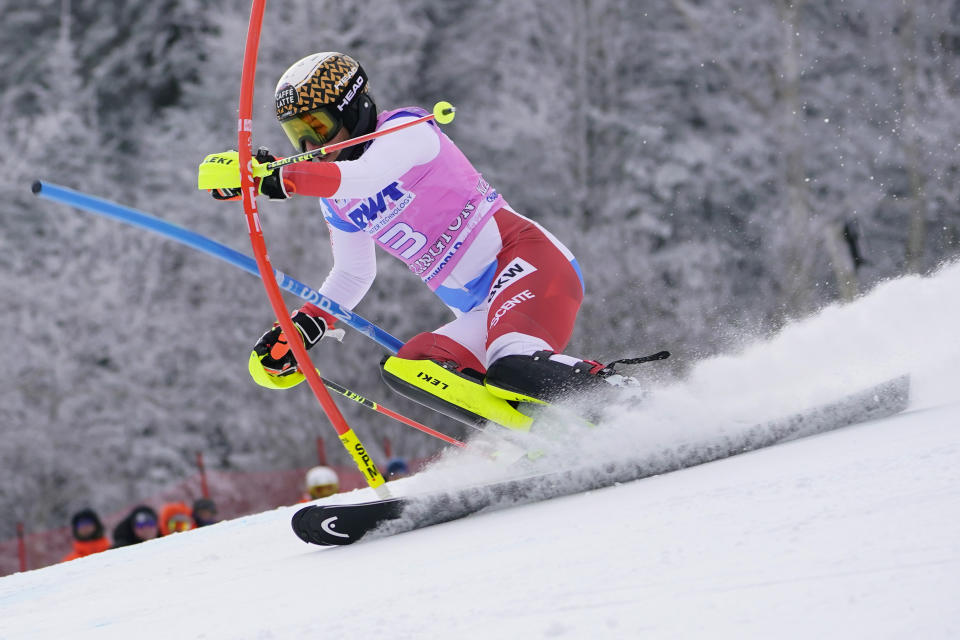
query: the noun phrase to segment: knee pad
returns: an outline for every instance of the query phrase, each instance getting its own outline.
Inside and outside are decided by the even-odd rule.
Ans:
[[[397,353],[397,357],[408,360],[432,360],[452,363],[457,370],[469,369],[483,374],[485,367],[471,351],[448,336],[430,332],[425,332],[415,336],[405,343]]]

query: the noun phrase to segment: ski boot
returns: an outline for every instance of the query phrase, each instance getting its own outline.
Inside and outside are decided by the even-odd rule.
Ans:
[[[618,387],[636,386],[636,381],[615,371],[616,364],[635,364],[670,357],[666,351],[642,358],[619,360],[606,365],[593,361],[578,361],[567,356],[558,356],[547,350],[530,355],[511,355],[498,359],[484,375],[469,369],[459,370],[451,363],[434,360],[411,360],[389,355],[381,361],[381,375],[386,385],[394,391],[442,414],[474,427],[481,427],[491,422],[515,431],[529,431],[538,408],[575,395],[608,391]]]
[[[584,394],[601,393],[603,399],[607,396],[607,392],[618,387],[638,387],[639,383],[634,378],[615,372],[615,364],[636,364],[670,357],[666,351],[640,358],[618,360],[607,365],[591,360],[578,361],[568,356],[559,355],[549,351],[540,351],[530,355],[511,355],[497,359],[487,371],[484,384],[491,394],[508,401],[547,404]]]

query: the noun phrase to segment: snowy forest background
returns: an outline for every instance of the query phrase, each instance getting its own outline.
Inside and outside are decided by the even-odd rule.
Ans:
[[[587,298],[570,353],[601,360],[671,349],[670,376],[702,358],[727,351],[833,302],[852,298],[884,279],[928,270],[957,255],[960,244],[960,1],[944,0],[419,0],[367,2],[276,0],[268,3],[257,75],[255,141],[285,155],[290,150],[272,115],[274,82],[289,64],[312,51],[341,50],[361,60],[380,108],[451,100],[459,115],[446,131],[515,208],[545,224],[576,253],[585,273]],[[245,372],[250,347],[273,320],[260,282],[240,270],[153,235],[35,198],[29,188],[37,177],[133,206],[250,253],[241,207],[196,191],[196,166],[206,153],[234,147],[240,68],[250,3],[246,0],[6,0],[0,22],[0,122],[6,157],[0,191],[0,322],[7,340],[0,395],[0,540],[11,537],[17,519],[32,527],[61,526],[79,506],[114,511],[192,473],[197,450],[217,469],[260,470],[310,466],[315,461],[314,438],[333,434],[308,389],[274,393],[256,387]],[[326,234],[315,200],[260,204],[274,265],[316,288],[330,266]],[[400,265],[381,255],[379,281],[356,310],[403,340],[448,320],[444,307]],[[382,349],[353,332],[342,345],[323,345],[313,352],[320,370],[348,387],[460,437],[461,428],[385,391],[376,372]],[[435,441],[344,401],[343,413],[381,461],[380,437],[390,435],[397,453],[419,457],[436,451]]]

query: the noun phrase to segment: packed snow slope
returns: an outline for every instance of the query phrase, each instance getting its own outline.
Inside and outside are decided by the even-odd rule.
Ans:
[[[0,638],[292,638],[296,637],[483,638],[941,638],[960,637],[960,339],[960,266],[953,265],[928,278],[904,278],[886,284],[851,305],[832,307],[739,354],[702,362],[683,383],[661,386],[639,408],[613,408],[599,429],[565,432],[537,444],[548,448],[547,465],[629,456],[641,462],[675,455],[767,419],[825,402],[905,372],[912,376],[912,404],[901,414],[611,488],[474,516],[448,524],[340,548],[317,548],[298,541],[289,528],[292,506],[64,564],[0,579]],[[503,476],[505,470],[459,450],[418,476],[393,483],[395,493],[412,493]],[[371,498],[369,489],[327,499],[346,502]]]

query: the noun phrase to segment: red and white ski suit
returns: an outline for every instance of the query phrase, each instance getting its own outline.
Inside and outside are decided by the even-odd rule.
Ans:
[[[406,343],[398,355],[407,359],[445,359],[482,372],[499,357],[548,350],[560,353],[568,344],[583,296],[583,281],[574,255],[545,228],[513,211],[434,122],[427,122],[373,140],[360,158],[353,161],[291,164],[282,168],[282,181],[292,193],[321,197],[333,247],[334,266],[318,292],[351,310],[368,291],[376,276],[375,245],[400,259],[432,289],[457,317],[434,331],[418,335]],[[402,124],[427,113],[418,107],[380,113],[377,130]]]

